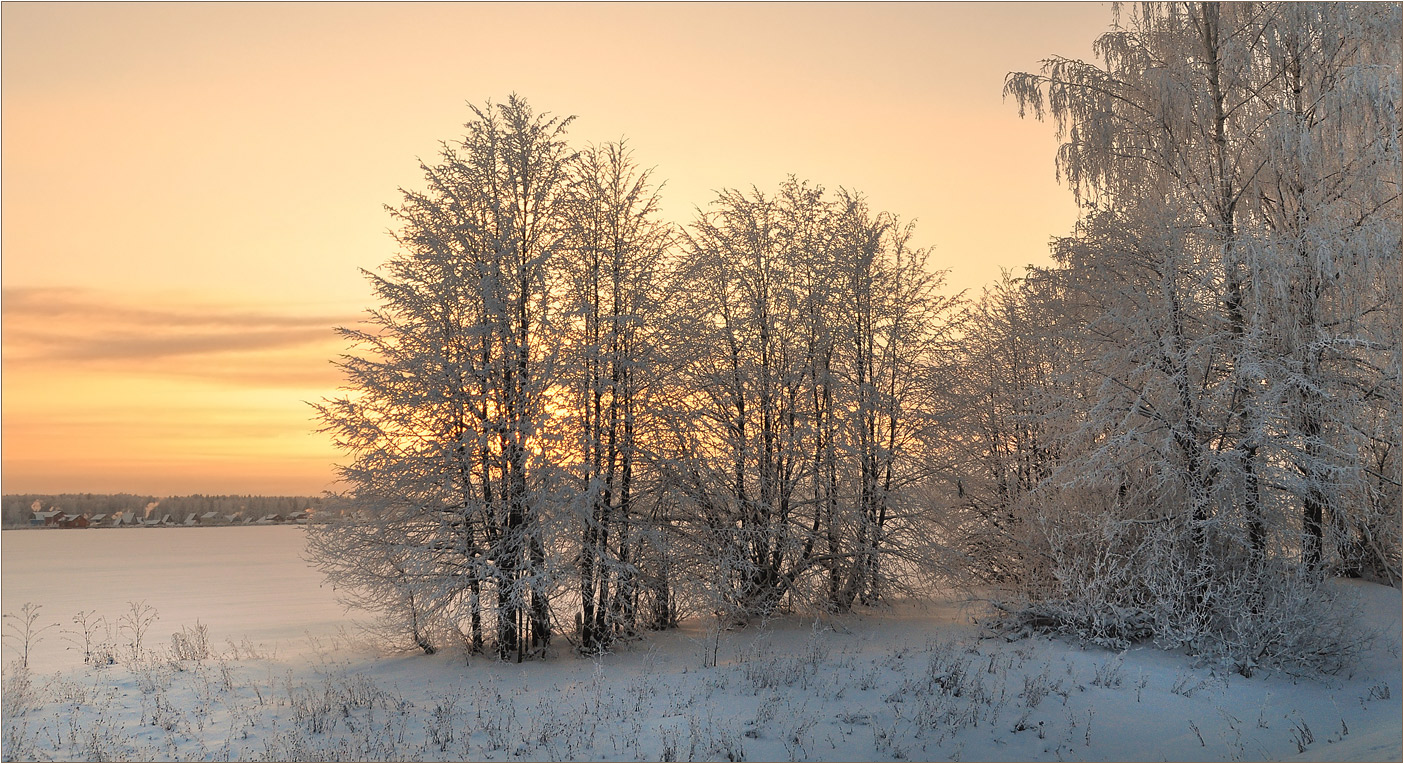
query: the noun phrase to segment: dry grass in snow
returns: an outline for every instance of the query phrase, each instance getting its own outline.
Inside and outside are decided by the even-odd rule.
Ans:
[[[256,601],[228,601],[245,594],[191,593],[142,566],[164,566],[159,553],[146,548],[180,533],[187,581],[201,581],[221,559],[253,559],[266,577],[297,580],[300,532],[290,528],[5,533],[5,611],[19,615],[22,602],[42,604],[35,627],[62,622],[31,643],[31,668],[16,662],[24,645],[6,640],[2,754],[8,759],[215,760],[1102,760],[1164,761],[1325,759],[1398,761],[1401,757],[1400,593],[1395,589],[1342,581],[1342,595],[1361,598],[1362,626],[1380,634],[1354,669],[1337,676],[1296,677],[1265,673],[1250,679],[1146,646],[1117,654],[1044,637],[1005,641],[970,622],[974,612],[948,603],[910,603],[845,617],[778,619],[729,632],[697,620],[595,659],[576,658],[562,646],[546,661],[516,665],[478,656],[387,654],[324,617],[330,593],[314,589],[256,586]],[[65,582],[63,566],[106,569],[95,551],[70,562],[43,548],[57,576],[12,575],[12,566],[27,562],[25,544],[48,544],[66,536],[117,544],[127,557],[130,601],[113,591],[91,589],[85,602]],[[107,643],[115,663],[82,658],[80,627],[69,620],[78,611],[115,625]],[[246,612],[251,640],[226,615]],[[141,617],[155,615],[142,635],[139,656],[134,640]]]

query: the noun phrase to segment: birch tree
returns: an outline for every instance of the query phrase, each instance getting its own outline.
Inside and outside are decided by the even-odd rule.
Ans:
[[[1382,455],[1396,437],[1360,415],[1398,378],[1396,330],[1398,297],[1375,286],[1396,279],[1399,257],[1398,9],[1346,4],[1316,5],[1175,3],[1138,5],[1095,45],[1103,66],[1051,58],[1037,74],[1010,74],[1005,92],[1037,116],[1052,115],[1064,140],[1057,167],[1087,209],[1074,235],[1056,243],[1054,276],[1068,306],[1087,311],[1069,337],[1087,350],[1080,362],[1097,386],[1087,409],[1089,421],[1067,445],[1062,465],[1036,489],[1045,507],[1080,502],[1093,512],[1060,516],[1036,511],[1051,564],[1044,603],[1079,599],[1082,605],[1047,617],[1079,629],[1155,635],[1173,642],[1219,645],[1247,673],[1264,657],[1309,661],[1346,648],[1312,641],[1331,629],[1321,573],[1360,555],[1361,539],[1392,535],[1352,506],[1381,506],[1362,500],[1363,443]],[[1324,555],[1329,527],[1338,541],[1334,561]],[[1374,556],[1372,567],[1389,569],[1388,554]]]
[[[490,632],[499,656],[519,659],[542,651],[550,640],[550,578],[544,534],[555,473],[549,460],[552,414],[548,399],[555,377],[560,345],[550,293],[552,259],[563,240],[570,151],[562,138],[570,121],[536,114],[515,95],[505,104],[475,108],[462,141],[444,144],[436,164],[422,164],[427,190],[404,192],[404,203],[392,212],[401,227],[396,237],[401,250],[381,274],[367,274],[383,307],[370,312],[365,327],[340,330],[363,354],[343,358],[348,394],[317,407],[325,429],[352,459],[340,472],[350,488],[344,498],[352,509],[343,520],[314,528],[310,549],[333,583],[353,588],[365,602],[393,611],[410,609],[415,640],[429,652],[434,629],[459,634],[471,650],[483,649]]]
[[[684,379],[692,409],[676,412],[692,420],[673,475],[699,513],[700,527],[721,564],[712,566],[726,608],[738,614],[763,614],[775,609],[815,547],[799,517],[799,488],[811,463],[804,448],[805,369],[800,299],[780,222],[782,201],[756,192],[723,191],[710,213],[699,218],[688,234],[680,271],[686,281],[689,338],[677,345],[689,354]],[[789,198],[800,204],[808,202],[812,215],[821,211],[814,193],[800,194],[797,187]]]
[[[1343,4],[1272,5],[1262,44],[1265,66],[1277,75],[1263,95],[1270,109],[1260,149],[1263,168],[1256,187],[1258,281],[1264,285],[1259,306],[1273,353],[1264,375],[1281,417],[1275,422],[1282,458],[1294,471],[1278,478],[1301,503],[1302,559],[1313,567],[1327,561],[1326,538],[1335,539],[1335,560],[1358,572],[1366,555],[1377,574],[1398,581],[1398,566],[1371,550],[1380,535],[1397,537],[1398,515],[1371,516],[1359,486],[1368,468],[1363,460],[1371,439],[1356,423],[1397,395],[1398,365],[1393,359],[1400,313],[1397,283],[1400,256],[1399,137],[1400,17],[1398,7]]]
[[[1070,306],[1058,303],[1053,279],[1035,270],[1019,278],[1007,271],[971,305],[962,342],[961,373],[955,387],[957,402],[966,413],[949,442],[957,462],[949,477],[945,501],[953,508],[944,520],[946,534],[960,554],[962,574],[984,583],[1006,584],[1026,579],[1038,560],[1026,546],[1025,500],[1060,464],[1061,445],[1085,415],[1086,394],[1078,394],[1077,386],[1084,381],[1073,371],[1071,361],[1079,352],[1065,329]]]
[[[576,166],[571,228],[566,249],[566,304],[570,330],[571,409],[576,413],[573,503],[581,524],[577,563],[580,601],[579,638],[582,651],[599,652],[616,636],[631,633],[638,625],[641,593],[663,606],[653,620],[669,621],[666,570],[656,552],[660,539],[644,509],[652,498],[642,489],[645,466],[639,446],[651,421],[646,395],[653,377],[652,338],[662,271],[672,232],[657,220],[658,199],[648,171],[637,168],[623,143],[608,143],[583,150]],[[654,564],[647,576],[641,567]]]
[[[672,444],[660,460],[689,509],[682,514],[707,553],[698,566],[712,573],[707,585],[727,612],[740,619],[771,613],[785,599],[838,610],[877,600],[898,575],[887,576],[884,562],[913,557],[930,524],[917,519],[927,508],[912,500],[909,488],[930,473],[918,459],[930,435],[936,363],[950,330],[954,302],[938,294],[939,276],[926,271],[925,252],[910,246],[912,230],[885,214],[873,215],[858,196],[841,191],[832,201],[820,189],[792,179],[773,195],[725,190],[688,233],[675,297],[681,313],[672,356],[678,363]]]

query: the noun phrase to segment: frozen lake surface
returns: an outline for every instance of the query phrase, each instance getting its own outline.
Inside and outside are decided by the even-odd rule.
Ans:
[[[0,578],[5,613],[17,612],[26,601],[41,605],[41,622],[67,625],[78,611],[92,611],[113,621],[129,609],[129,602],[145,602],[159,613],[151,634],[161,643],[168,642],[171,633],[199,622],[207,627],[213,646],[245,640],[284,652],[299,649],[309,634],[318,637],[335,634],[353,621],[315,570],[302,561],[305,528],[298,526],[232,526],[203,528],[138,528],[6,531],[0,534]],[[40,673],[73,666],[74,656],[55,629],[31,653],[31,666]]]

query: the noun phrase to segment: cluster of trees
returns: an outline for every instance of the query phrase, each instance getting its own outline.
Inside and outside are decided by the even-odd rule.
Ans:
[[[860,197],[844,190],[833,196],[791,179],[773,195],[725,191],[692,225],[681,244],[666,324],[671,330],[659,361],[669,365],[653,462],[680,504],[678,524],[703,554],[687,563],[694,573],[706,571],[730,611],[742,614],[769,613],[785,598],[838,611],[876,600],[891,580],[884,563],[901,566],[903,556],[923,558],[932,550],[926,505],[913,502],[910,487],[934,475],[933,447],[959,314],[957,301],[940,293],[941,277],[927,269],[927,252],[912,245],[912,228],[887,213],[872,213]]]
[[[357,349],[342,359],[348,393],[319,405],[324,429],[348,455],[343,511],[310,531],[313,559],[354,603],[387,613],[426,652],[451,642],[521,660],[563,634],[585,653],[696,611],[742,621],[788,607],[841,611],[938,578],[993,587],[1015,617],[1110,643],[1148,637],[1230,656],[1245,673],[1260,661],[1324,663],[1341,654],[1322,580],[1342,570],[1398,584],[1400,573],[1400,12],[1397,5],[1174,4],[1141,6],[1096,43],[1103,66],[1052,58],[1039,73],[1010,75],[1005,92],[1037,116],[1052,116],[1064,140],[1057,165],[1085,209],[1074,233],[1054,243],[1055,266],[1007,276],[974,301],[944,294],[909,226],[848,190],[834,192],[791,178],[773,192],[724,190],[683,229],[657,219],[657,185],[621,142],[571,148],[565,120],[537,114],[520,98],[474,110],[465,135],[422,166],[426,184],[393,209],[400,252],[371,281],[380,303],[361,327],[339,330]]]
[[[563,621],[582,651],[599,651],[621,636],[674,624],[683,609],[708,609],[738,620],[765,614],[787,602],[841,609],[875,598],[893,579],[883,561],[910,557],[930,526],[905,489],[932,469],[922,454],[955,313],[904,224],[844,191],[834,195],[792,179],[774,193],[726,191],[684,232],[658,221],[656,187],[621,143],[570,149],[563,138],[569,121],[539,115],[517,97],[475,110],[463,141],[445,145],[437,163],[422,165],[428,190],[406,192],[396,215],[400,254],[370,279],[382,303],[363,327],[341,332],[366,352],[343,359],[351,393],[319,408],[327,430],[353,458],[341,471],[350,486],[344,519],[315,527],[310,544],[323,570],[361,604],[393,612],[425,651],[449,640],[519,658],[542,650]]]
[[[297,513],[310,508],[315,511],[321,508],[325,500],[321,497],[218,495],[199,495],[162,497],[127,494],[7,494],[0,500],[5,528],[29,526],[32,509],[36,502],[44,510],[59,510],[65,513],[91,516],[121,512],[136,518],[158,518],[169,514],[174,522],[183,522],[188,516],[204,514],[213,511],[223,515],[238,515],[256,518],[271,514]]]
[[[1325,571],[1363,574],[1398,585],[1400,578],[1400,436],[1401,220],[1400,7],[1392,4],[1195,3],[1140,6],[1096,44],[1103,66],[1055,57],[1040,72],[1009,75],[1005,93],[1036,116],[1053,118],[1063,139],[1057,167],[1085,207],[1074,234],[1054,243],[1055,265],[989,288],[970,325],[965,390],[976,413],[963,430],[966,481],[953,519],[977,575],[1007,587],[1028,618],[1113,643],[1146,636],[1221,653],[1246,673],[1261,661],[1292,657],[1312,662],[1338,624],[1320,585]]]
[[[197,495],[164,497],[148,512],[148,516],[160,517],[170,513],[173,520],[183,521],[190,516],[198,516],[210,512],[256,519],[270,514],[287,515],[299,513],[309,509],[315,513],[325,505],[325,497],[270,496],[208,495]]]

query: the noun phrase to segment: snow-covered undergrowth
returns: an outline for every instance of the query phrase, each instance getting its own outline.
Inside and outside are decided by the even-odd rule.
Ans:
[[[1397,638],[1349,675],[1309,679],[1278,676],[1250,679],[1187,664],[1182,657],[1145,648],[1117,654],[1051,640],[986,638],[945,611],[913,606],[879,614],[805,622],[784,619],[720,635],[699,627],[658,637],[593,661],[567,656],[521,665],[449,656],[379,656],[345,638],[310,638],[298,660],[270,658],[247,646],[196,649],[180,638],[136,661],[32,676],[13,663],[4,684],[4,754],[7,759],[270,760],[505,759],[792,760],[801,759],[1188,760],[1285,759],[1304,753],[1331,759],[1398,760],[1400,753],[1400,664]],[[1398,593],[1381,587],[1366,587],[1377,612],[1398,614]]]
[[[562,639],[548,660],[518,665],[452,655],[388,654],[345,632],[306,629],[302,637],[255,643],[161,615],[145,634],[138,659],[131,628],[112,631],[117,662],[84,664],[81,651],[69,649],[67,665],[56,666],[54,654],[35,649],[34,671],[19,667],[20,645],[6,643],[2,751],[6,759],[353,760],[1152,760],[1401,759],[1400,593],[1386,587],[1342,581],[1362,599],[1362,627],[1382,635],[1353,667],[1335,676],[1300,678],[1265,672],[1251,678],[1148,647],[1118,653],[1038,636],[1008,642],[970,623],[971,613],[945,603],[912,603],[845,617],[783,618],[727,632],[701,620],[624,646],[598,659],[576,658]],[[262,615],[297,623],[296,597],[270,598]],[[133,623],[139,611],[106,599],[113,620]],[[17,593],[7,580],[5,610],[18,613]],[[55,622],[72,615],[45,608],[42,615]],[[42,635],[43,645],[62,640],[56,628]],[[225,603],[207,598],[212,615]]]

